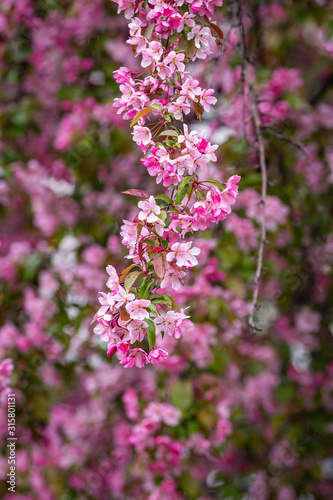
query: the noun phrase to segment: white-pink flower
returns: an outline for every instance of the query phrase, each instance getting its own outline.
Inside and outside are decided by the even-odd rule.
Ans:
[[[186,266],[187,267],[192,267],[198,264],[198,262],[195,256],[200,254],[200,249],[196,247],[191,248],[193,242],[183,243],[179,243],[177,242],[170,246],[172,251],[167,254],[166,259],[169,262],[176,260],[176,264],[180,267]]]
[[[127,293],[123,287],[119,286],[118,290],[117,290],[116,294],[113,295],[113,299],[116,304],[116,307],[119,308],[125,304],[129,302],[134,300],[135,298],[134,294],[130,293]]]
[[[181,286],[181,277],[185,277],[186,273],[182,271],[181,275],[175,274],[171,269],[165,276],[163,280],[161,282],[161,289],[165,288],[170,285],[171,286],[173,290],[179,290]]]
[[[178,119],[179,121],[182,117],[184,112],[185,116],[186,115],[190,112],[190,106],[185,96],[180,96],[177,100],[168,105],[168,111],[169,113],[173,113],[174,118]]]
[[[174,73],[177,70],[182,72],[185,70],[185,66],[183,62],[185,58],[185,54],[181,53],[176,53],[175,51],[171,51],[168,55],[164,60],[165,64],[167,64]]]
[[[200,95],[201,93],[201,89],[199,85],[199,81],[194,79],[188,78],[187,78],[183,84],[180,93],[182,95],[189,99],[196,100],[196,97]]]
[[[136,125],[135,125],[133,129],[133,138],[136,143],[140,146],[142,145],[147,146],[150,144],[152,137],[150,129],[148,127],[144,127]]]
[[[209,112],[210,108],[210,106],[215,104],[217,101],[217,100],[214,96],[213,98],[214,90],[212,89],[204,89],[201,94],[200,97],[200,102],[206,112]]]
[[[209,28],[207,27],[201,28],[201,26],[200,25],[196,25],[187,35],[188,40],[194,39],[195,43],[195,47],[198,49],[204,47],[207,49],[209,49],[213,39]]]
[[[138,341],[142,342],[141,341],[143,340],[146,333],[146,329],[148,325],[145,321],[139,320],[132,320],[127,326],[128,329],[130,333],[130,339],[131,343]]]
[[[142,221],[146,219],[148,223],[152,223],[158,221],[158,216],[160,213],[160,207],[157,205],[153,196],[150,196],[149,200],[142,201],[138,203],[138,207],[142,210],[137,217]]]
[[[147,67],[156,63],[154,62],[159,62],[163,53],[163,46],[158,42],[154,41],[148,44],[150,45],[143,50],[142,52],[142,59],[141,66],[143,67]]]
[[[165,316],[158,316],[154,321],[156,328],[156,334],[163,334],[161,333],[167,334],[170,336],[175,336],[176,339],[179,339],[181,335],[181,327],[192,323],[188,319],[189,317],[184,314],[183,310],[180,311],[182,312],[168,311]]]
[[[126,305],[126,309],[132,319],[136,320],[144,320],[145,318],[149,318],[149,313],[146,308],[150,306],[151,303],[150,300],[140,299],[131,302]]]

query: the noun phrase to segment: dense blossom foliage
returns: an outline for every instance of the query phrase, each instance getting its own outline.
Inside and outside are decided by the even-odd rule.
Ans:
[[[126,67],[122,67],[114,74],[123,96],[115,100],[115,105],[126,119],[132,119],[133,139],[147,155],[142,161],[151,176],[156,176],[156,182],[173,189],[169,196],[164,194],[154,197],[142,190],[131,190],[126,193],[146,199],[138,203],[139,212],[132,221],[125,220],[121,230],[122,242],[129,250],[128,258],[135,263],[127,268],[119,276],[113,266],[107,267],[109,293],[101,292],[100,302],[101,306],[95,317],[98,323],[93,331],[108,343],[107,355],[115,355],[125,367],[142,367],[147,364],[165,360],[169,354],[160,347],[155,347],[156,336],[163,339],[165,333],[179,338],[184,327],[191,324],[183,309],[179,310],[173,295],[158,292],[177,290],[185,283],[186,271],[198,264],[197,256],[201,251],[190,242],[180,243],[180,239],[193,232],[209,228],[212,224],[224,220],[230,212],[238,193],[239,176],[233,175],[224,185],[216,179],[200,180],[210,161],[218,161],[215,152],[218,147],[207,141],[204,134],[188,130],[186,123],[180,131],[174,123],[174,119],[183,122],[184,116],[189,114],[192,106],[199,118],[216,102],[213,89],[203,89],[185,68],[185,63],[206,58],[213,53],[213,47],[223,39],[222,31],[207,17],[214,12],[214,2],[186,2],[186,12],[183,1],[172,3],[156,2],[131,5],[118,1],[118,13],[124,10],[129,22],[130,38],[126,41],[131,45],[134,56],[141,56],[141,65],[144,70],[136,74]],[[150,349],[149,354],[137,344],[147,338]],[[146,123],[152,114],[158,121]]]
[[[333,237],[331,220],[333,171],[332,4],[329,0],[297,2],[222,1],[120,1],[117,5],[109,0],[3,0],[0,5],[0,366],[1,499],[10,500],[276,500],[331,500],[333,484],[332,463],[332,293]],[[269,182],[264,216],[267,234],[253,331],[248,326],[263,216],[258,135],[253,118],[253,106],[258,108]],[[8,492],[7,394],[16,394],[16,493]],[[122,273],[126,257],[135,267]],[[89,325],[99,307],[97,323]],[[236,184],[241,175],[235,204]],[[114,314],[117,326],[107,316]]]

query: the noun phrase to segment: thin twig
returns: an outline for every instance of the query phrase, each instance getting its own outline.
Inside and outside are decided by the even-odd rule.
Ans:
[[[260,278],[262,273],[264,249],[266,242],[266,209],[267,187],[267,173],[265,151],[264,140],[262,134],[262,125],[258,107],[256,94],[252,83],[248,75],[247,68],[248,56],[243,23],[242,18],[242,13],[241,0],[237,0],[237,8],[238,26],[241,40],[242,54],[242,67],[244,71],[245,80],[248,86],[251,102],[251,114],[257,139],[260,163],[261,177],[261,198],[262,214],[260,236],[257,265],[254,281],[254,290],[248,322],[250,327],[254,330],[256,330],[253,318],[257,304],[259,291]]]
[[[292,145],[299,150],[302,154],[308,158],[309,156],[304,147],[302,144],[295,141],[291,139],[286,137],[281,133],[275,130],[269,126],[262,126],[261,129],[266,130],[272,135],[283,141]]]

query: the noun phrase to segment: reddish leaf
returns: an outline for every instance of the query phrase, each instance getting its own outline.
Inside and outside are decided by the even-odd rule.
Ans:
[[[122,194],[126,194],[129,195],[146,199],[149,199],[150,195],[146,192],[142,190],[135,189],[132,189],[122,192]]]
[[[130,318],[130,316],[127,311],[125,307],[125,305],[123,305],[120,309],[120,316],[121,320],[125,322],[129,320]]]
[[[204,109],[200,103],[192,100],[194,107],[195,112],[198,119],[201,120],[202,115],[204,111]]]
[[[141,118],[148,114],[152,111],[152,108],[148,107],[147,107],[145,108],[144,108],[137,113],[133,119],[130,125],[131,127]]]
[[[165,258],[164,254],[160,253],[156,255],[155,254],[153,261],[153,263],[154,269],[157,275],[161,280],[164,278],[166,270],[165,259]]]
[[[222,43],[224,39],[224,35],[221,29],[214,23],[210,23],[210,26],[213,36],[215,35],[216,39],[215,37],[217,43],[222,45]]]
[[[195,41],[194,39],[188,40],[186,36],[182,35],[179,40],[178,47],[177,47],[179,51],[185,53],[185,57],[190,60],[194,55],[196,50],[195,45]]]
[[[133,264],[129,266],[123,270],[119,278],[119,282],[121,283],[127,275],[133,268],[138,267],[136,264]]]
[[[140,242],[138,245],[138,253],[141,263],[143,260],[143,244]]]

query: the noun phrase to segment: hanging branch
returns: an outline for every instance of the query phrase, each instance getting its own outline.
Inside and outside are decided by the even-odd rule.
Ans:
[[[236,0],[238,25],[240,37],[241,54],[242,64],[242,74],[248,87],[251,100],[251,116],[257,140],[260,164],[261,178],[261,199],[260,203],[262,207],[262,214],[258,255],[257,266],[254,279],[254,289],[248,321],[249,326],[254,330],[256,330],[253,317],[257,306],[259,290],[260,280],[262,274],[263,264],[264,247],[266,243],[266,209],[267,187],[267,173],[265,151],[264,141],[262,133],[262,125],[260,115],[258,108],[257,97],[252,83],[248,75],[247,66],[249,60],[246,43],[244,27],[242,19],[242,11],[241,0]]]

